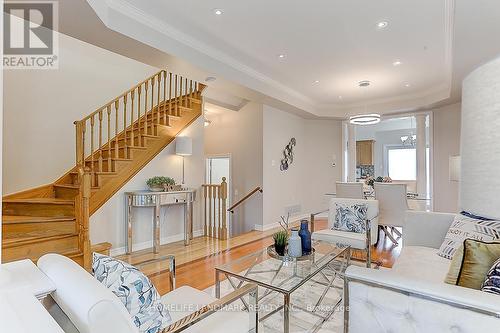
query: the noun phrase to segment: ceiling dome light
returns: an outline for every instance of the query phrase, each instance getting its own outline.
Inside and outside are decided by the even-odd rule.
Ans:
[[[350,121],[349,119],[350,124],[357,125],[369,125],[376,124],[380,122],[380,115],[378,114],[367,114],[363,115],[358,115],[350,117]]]
[[[379,29],[383,29],[387,27],[388,26],[388,22],[386,21],[381,21],[377,23],[377,28]]]
[[[405,83],[404,86],[408,88],[409,87],[411,86],[410,83]]]
[[[222,15],[223,13],[224,12],[220,9],[214,9],[214,14],[217,15]]]
[[[278,57],[282,59],[286,57],[285,56],[284,54],[279,54]]]
[[[210,76],[209,76],[205,78],[205,82],[212,82],[216,81],[216,77]]]
[[[319,80],[316,80],[312,83],[316,83],[316,84],[320,82]]]
[[[368,80],[365,80],[361,81],[358,83],[359,87],[366,87],[370,86],[371,82]]]
[[[393,62],[393,66],[399,66],[403,63],[399,60],[397,60]]]

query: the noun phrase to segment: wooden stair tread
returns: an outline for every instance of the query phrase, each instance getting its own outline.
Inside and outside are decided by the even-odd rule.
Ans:
[[[74,200],[63,199],[53,198],[29,198],[27,199],[5,199],[4,198],[3,203],[25,203],[46,204],[59,204],[61,205],[74,204]]]
[[[9,215],[3,215],[2,220],[4,224],[27,223],[34,223],[53,222],[57,222],[74,221],[75,217],[70,216],[62,217],[56,217],[34,216],[29,216]]]
[[[39,241],[44,240],[51,240],[64,238],[78,236],[78,233],[62,233],[56,230],[46,230],[42,231],[29,232],[17,233],[10,233],[2,236],[2,247],[9,247],[9,245],[18,245],[22,243],[30,243]]]

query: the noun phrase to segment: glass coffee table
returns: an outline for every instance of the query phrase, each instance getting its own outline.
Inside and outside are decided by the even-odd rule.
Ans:
[[[290,311],[303,311],[313,316],[316,322],[308,331],[315,332],[327,321],[339,306],[342,300],[343,274],[349,263],[351,252],[350,247],[341,248],[333,244],[319,241],[313,243],[314,253],[306,258],[276,258],[275,254],[266,248],[215,268],[215,292],[218,299],[221,295],[221,283],[225,277],[231,288],[235,290],[239,288],[245,283],[256,283],[259,287],[259,321],[263,322],[283,310],[283,332],[288,333],[290,329]],[[313,289],[316,296],[311,304],[304,304],[304,302],[293,302],[292,293],[313,294]],[[334,304],[324,304],[325,297],[332,288],[337,290],[339,297]],[[283,301],[276,304],[276,297],[282,297]],[[249,306],[246,301],[242,299],[245,309]],[[274,305],[269,307],[269,301],[274,301]]]

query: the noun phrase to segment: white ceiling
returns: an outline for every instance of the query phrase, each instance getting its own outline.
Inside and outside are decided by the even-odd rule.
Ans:
[[[456,100],[460,93],[460,83],[464,76],[479,63],[500,53],[500,45],[497,41],[500,30],[500,0],[352,0],[318,0],[314,1],[292,0],[259,0],[245,1],[223,0],[148,0],[87,0],[101,19],[109,28],[188,61],[221,78],[227,79],[317,116],[343,117],[363,111],[368,106],[372,112],[390,113],[421,108],[446,100]],[[359,80],[371,80],[370,88],[362,89],[357,86]],[[376,23],[384,20],[389,22],[388,28],[377,30]],[[215,7],[223,10],[223,15],[214,15]],[[403,64],[395,67],[391,64],[399,59]],[[282,60],[278,54],[286,54]]]

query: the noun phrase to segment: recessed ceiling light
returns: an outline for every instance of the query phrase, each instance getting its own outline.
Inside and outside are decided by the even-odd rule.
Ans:
[[[338,97],[339,100],[342,100],[343,98],[340,94]]]
[[[285,58],[285,54],[279,54],[278,57],[282,59]]]
[[[211,82],[216,81],[216,77],[210,76],[209,76],[205,78],[205,82]]]
[[[218,15],[222,15],[223,13],[224,12],[220,9],[214,9],[214,14]]]
[[[393,62],[393,66],[399,66],[403,63],[399,60],[397,60]]]
[[[381,21],[377,23],[377,28],[379,29],[383,29],[387,27],[388,26],[388,22],[386,21]]]
[[[410,83],[405,83],[404,86],[406,87],[410,87],[411,86]]]
[[[315,83],[316,83],[316,84],[320,82],[319,80],[315,80],[315,81],[312,82]]]

